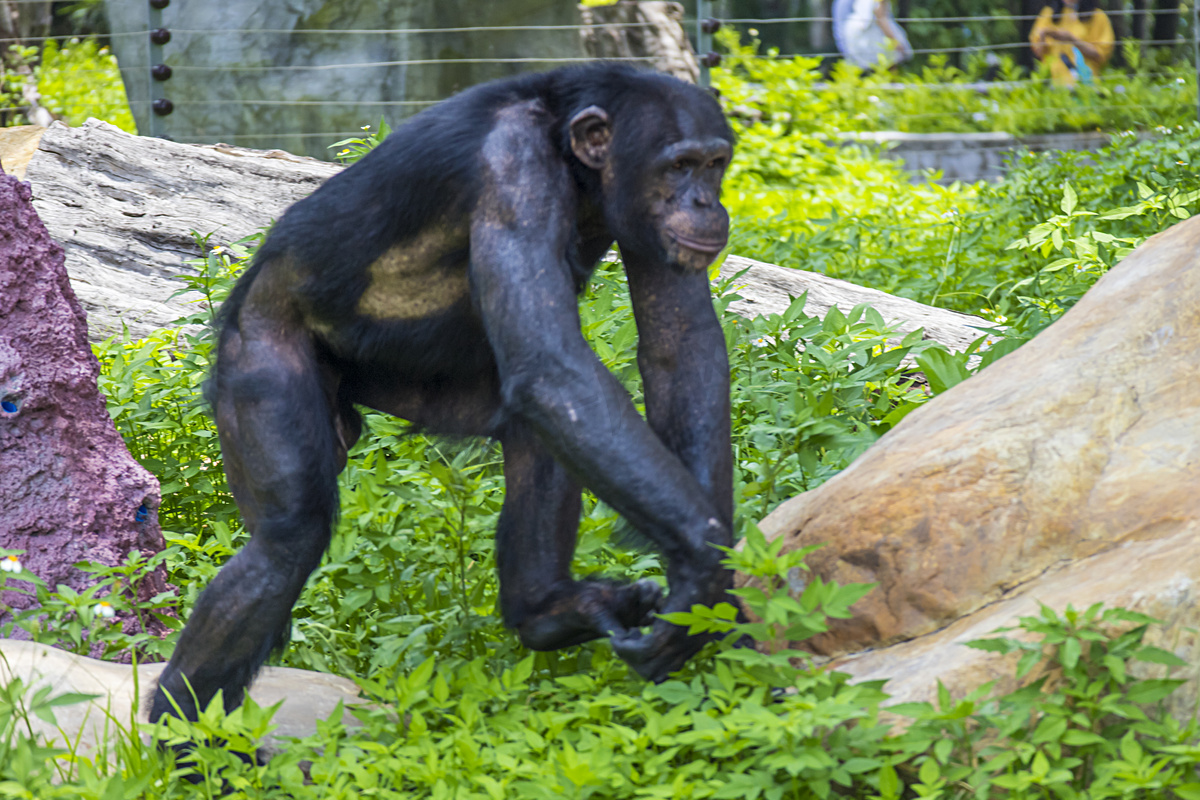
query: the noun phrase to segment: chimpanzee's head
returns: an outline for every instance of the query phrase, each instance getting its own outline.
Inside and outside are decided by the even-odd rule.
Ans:
[[[624,252],[666,262],[680,271],[704,270],[728,243],[729,218],[720,201],[721,182],[732,155],[733,135],[715,99],[707,91],[662,75],[638,81],[640,91],[619,96],[609,110],[593,104],[575,114],[570,121],[570,146],[578,160],[600,174],[606,223]]]

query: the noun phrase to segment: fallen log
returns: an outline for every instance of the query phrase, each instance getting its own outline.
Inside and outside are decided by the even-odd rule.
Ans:
[[[35,208],[54,239],[63,246],[71,282],[88,316],[89,338],[96,342],[127,327],[137,339],[188,314],[197,294],[171,297],[183,287],[181,278],[194,270],[188,262],[203,255],[194,237],[207,236],[209,245],[226,244],[258,232],[341,167],[277,150],[261,151],[223,145],[192,145],[136,136],[94,119],[75,129],[57,122],[46,129],[27,127],[0,132],[0,162],[5,170],[31,182]],[[924,327],[927,337],[958,351],[977,338],[984,319],[928,306],[818,274],[730,256],[721,268],[722,277],[732,277],[740,299],[730,307],[744,316],[782,312],[793,298],[808,292],[807,313],[823,315],[834,305],[847,312],[860,303],[870,304],[903,333]]]
[[[171,298],[183,285],[180,277],[194,271],[187,262],[202,255],[194,235],[209,236],[209,245],[228,244],[265,228],[285,207],[307,195],[338,170],[338,166],[277,151],[256,151],[224,145],[191,145],[132,135],[106,123],[90,120],[78,129],[56,123],[42,130],[35,150],[30,148],[28,134],[22,146],[28,155],[4,160],[4,169],[31,182],[35,209],[54,239],[64,248],[70,281],[88,317],[89,337],[93,342],[121,332],[123,324],[139,339],[189,313],[196,295]]]

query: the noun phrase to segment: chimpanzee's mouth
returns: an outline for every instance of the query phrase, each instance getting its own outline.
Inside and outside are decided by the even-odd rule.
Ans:
[[[688,249],[705,254],[714,255],[718,254],[727,244],[727,238],[704,240],[690,238],[671,231],[671,234],[677,243]]]

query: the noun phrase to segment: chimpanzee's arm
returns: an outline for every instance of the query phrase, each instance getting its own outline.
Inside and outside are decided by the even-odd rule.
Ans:
[[[534,102],[502,110],[483,147],[484,187],[473,220],[471,235],[471,284],[500,373],[506,409],[522,418],[573,475],[659,545],[671,564],[672,594],[681,603],[706,602],[721,590],[712,585],[721,555],[707,543],[728,538],[728,500],[714,502],[709,490],[646,424],[622,387],[593,354],[580,332],[576,296],[565,256],[575,210],[570,176],[545,133],[544,115]]]
[[[713,500],[727,525],[732,523],[732,458],[730,440],[729,364],[723,330],[714,310],[706,271],[681,273],[665,265],[640,260],[635,253],[623,253],[639,334],[638,363],[643,382],[648,423],[658,436],[681,460]]]

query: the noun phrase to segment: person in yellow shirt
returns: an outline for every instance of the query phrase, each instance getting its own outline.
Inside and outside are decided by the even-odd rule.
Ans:
[[[1072,86],[1080,82],[1091,82],[1093,75],[1100,70],[1110,57],[1114,46],[1113,26],[1104,11],[1096,8],[1096,0],[1055,0],[1042,9],[1030,32],[1030,40],[1034,56],[1049,63],[1052,81],[1057,85]]]

